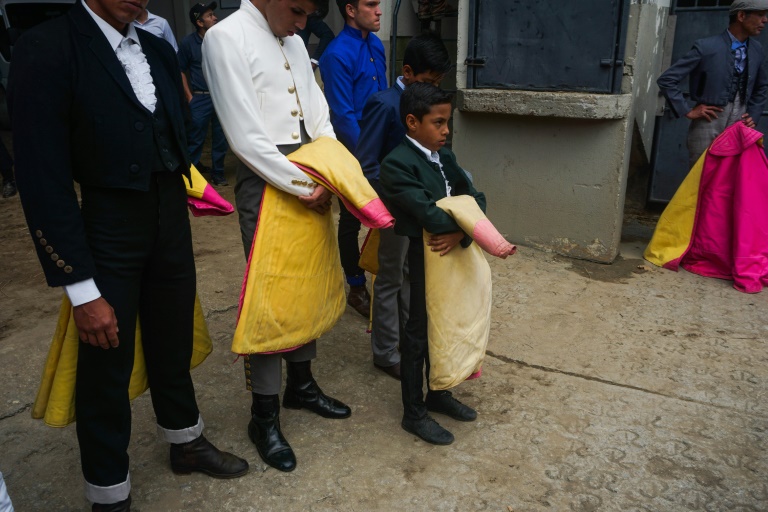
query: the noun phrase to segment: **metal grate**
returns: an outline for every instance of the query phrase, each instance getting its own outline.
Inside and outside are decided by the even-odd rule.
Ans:
[[[677,0],[674,7],[675,11],[694,10],[723,10],[728,8],[732,4],[733,0]]]

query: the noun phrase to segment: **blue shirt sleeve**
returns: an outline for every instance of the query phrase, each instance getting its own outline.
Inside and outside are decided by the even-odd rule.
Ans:
[[[381,100],[377,95],[373,95],[366,103],[360,125],[360,136],[354,154],[360,163],[364,174],[369,181],[379,180],[380,170],[380,159],[384,159],[382,154],[387,144],[391,123],[396,113],[394,107]]]
[[[337,53],[325,52],[321,58],[320,67],[326,99],[331,111],[331,120],[336,136],[350,151],[354,151],[358,141],[360,130],[355,114],[353,90],[352,84],[354,83],[352,71]]]

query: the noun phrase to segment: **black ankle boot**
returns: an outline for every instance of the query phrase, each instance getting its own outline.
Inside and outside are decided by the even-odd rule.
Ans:
[[[334,419],[342,419],[351,416],[351,410],[348,406],[337,400],[324,394],[312,376],[310,360],[302,362],[287,362],[287,371],[286,389],[284,393],[283,404],[284,408],[297,409],[305,408],[323,417]]]
[[[278,395],[261,395],[253,392],[252,396],[253,400],[251,409],[252,417],[248,427],[248,433],[249,437],[256,447],[259,454],[265,463],[281,471],[289,472],[295,469],[296,463],[294,452],[282,434],[279,421],[279,402]]]

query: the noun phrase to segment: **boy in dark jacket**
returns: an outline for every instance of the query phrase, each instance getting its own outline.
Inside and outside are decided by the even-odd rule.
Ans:
[[[486,206],[484,194],[475,190],[450,149],[444,147],[449,132],[448,123],[451,111],[451,95],[430,84],[414,83],[401,94],[400,115],[407,132],[405,139],[382,162],[380,174],[382,195],[396,220],[395,229],[397,234],[409,237],[408,262],[411,282],[410,313],[401,342],[401,384],[404,413],[401,425],[407,431],[432,444],[445,445],[453,442],[454,436],[441,426],[429,415],[428,411],[444,414],[461,421],[474,421],[476,412],[453,397],[449,391],[428,391],[425,399],[423,391],[424,368],[429,372],[425,286],[423,230],[431,234],[427,244],[431,251],[444,255],[453,250],[461,250],[472,244],[472,239],[462,231],[451,216],[435,205],[437,201],[448,196],[472,195],[484,212]]]
[[[433,33],[426,33],[413,37],[404,51],[402,74],[390,88],[376,93],[367,100],[360,123],[360,136],[355,152],[365,175],[376,191],[380,193],[380,162],[405,138],[406,130],[400,119],[400,99],[403,91],[413,83],[422,82],[438,85],[452,65],[448,51],[439,36]],[[400,354],[398,350],[402,329],[408,317],[410,287],[408,283],[406,262],[408,237],[395,235],[394,228],[379,229],[380,239],[378,253],[379,268],[373,286],[372,324],[371,341],[374,367],[399,380],[400,376]]]

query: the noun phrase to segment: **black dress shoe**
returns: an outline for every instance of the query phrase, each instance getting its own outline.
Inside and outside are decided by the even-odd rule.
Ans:
[[[403,429],[417,436],[426,442],[437,445],[450,445],[454,440],[453,434],[439,425],[431,416],[427,415],[425,418],[418,420],[411,420],[403,418],[401,425]]]
[[[473,409],[463,404],[451,395],[453,394],[449,391],[430,391],[427,394],[425,401],[426,406],[428,411],[436,413],[444,414],[456,420],[469,422],[474,421],[477,417],[477,412]]]
[[[399,361],[393,365],[389,366],[382,366],[374,363],[374,367],[382,371],[393,378],[397,380],[401,380],[401,366]]]
[[[359,286],[350,286],[350,291],[347,297],[347,304],[365,318],[370,318],[370,295],[365,285]]]
[[[296,460],[295,455],[291,447],[283,436],[279,426],[279,418],[272,421],[262,418],[252,417],[248,427],[248,433],[249,437],[256,447],[259,454],[263,461],[270,466],[280,471],[287,472],[293,471],[296,466]]]
[[[220,451],[202,435],[190,442],[181,444],[171,444],[170,451],[171,468],[175,474],[189,474],[193,472],[201,472],[213,477],[225,479],[239,477],[246,474],[249,469],[247,461],[227,452]]]
[[[283,398],[283,407],[291,409],[307,409],[325,418],[338,419],[342,419],[351,416],[351,411],[350,407],[335,399],[324,394],[313,378],[312,380],[299,386],[288,383],[285,390]]]
[[[126,499],[116,503],[106,504],[92,503],[92,512],[130,512],[131,500],[130,494]]]

